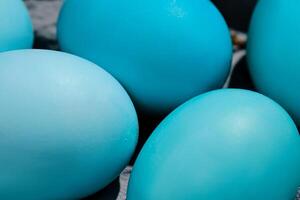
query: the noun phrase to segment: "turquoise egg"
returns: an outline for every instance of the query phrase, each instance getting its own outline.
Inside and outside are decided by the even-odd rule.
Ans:
[[[297,188],[300,184],[300,138],[296,127],[292,120],[285,110],[272,100],[260,94],[246,90],[232,89],[224,89],[209,92],[192,99],[175,110],[157,127],[143,148],[135,164],[130,178],[128,194],[128,200],[210,200],[214,199],[239,200],[265,200],[269,199],[276,200],[295,199]]]
[[[230,67],[232,52],[231,40],[227,25],[219,12],[209,0],[116,0],[112,1],[102,0],[68,0],[63,4],[58,23],[58,38],[62,50],[83,57],[92,61],[105,69],[118,79],[129,93],[139,108],[150,113],[163,113],[171,110],[190,98],[207,91],[222,87],[227,77]]]
[[[42,50],[21,50],[0,53],[0,173],[0,199],[7,200],[18,200],[22,199],[41,200],[79,199],[99,190],[116,178],[129,161],[136,145],[138,134],[138,124],[135,109],[128,95],[118,82],[109,74],[99,67],[83,59],[64,53]]]
[[[11,50],[31,48],[33,43],[33,29],[30,17],[28,12],[22,0],[0,0],[0,52]]]
[[[296,123],[300,126],[300,95],[299,91],[300,85],[300,14],[300,0],[260,0],[257,5],[256,9],[252,18],[249,35],[248,48],[248,59],[250,71],[254,82],[259,91],[275,100],[283,106],[292,116]]]

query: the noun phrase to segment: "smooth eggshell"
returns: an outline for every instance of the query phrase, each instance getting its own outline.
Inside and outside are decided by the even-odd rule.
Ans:
[[[258,2],[251,22],[248,45],[248,59],[250,72],[257,89],[262,93],[272,98],[280,104],[290,113],[297,124],[300,125],[300,39],[300,1],[296,0],[262,0]]]
[[[64,3],[58,22],[58,37],[60,45],[63,51],[70,52],[93,61],[108,71],[122,83],[138,106],[143,110],[153,113],[161,113],[170,111],[177,106],[190,98],[209,90],[222,87],[227,77],[230,68],[232,53],[232,46],[228,28],[222,16],[210,1],[204,0],[116,0],[112,1],[102,0],[69,0]]]
[[[60,52],[37,50],[19,50],[0,54],[0,173],[0,199],[13,200],[27,199],[34,200],[78,199],[100,190],[119,175],[128,162],[134,150],[137,140],[138,126],[136,113],[130,98],[118,82],[109,74],[97,66],[81,58]]]
[[[143,148],[134,166],[130,179],[128,194],[128,200],[164,200],[168,199],[177,200],[187,199],[192,200],[208,200],[215,199],[238,200],[264,200],[268,199],[277,200],[295,199],[297,189],[300,185],[300,138],[296,127],[289,115],[276,103],[263,95],[245,90],[225,89],[207,93],[194,98],[178,108],[165,119],[155,130]]]
[[[0,52],[19,49],[24,49],[31,48],[33,43],[33,29],[30,17],[28,12],[22,0],[0,0]]]

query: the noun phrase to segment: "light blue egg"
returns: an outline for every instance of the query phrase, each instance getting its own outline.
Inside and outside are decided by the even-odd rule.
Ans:
[[[28,12],[22,0],[0,0],[0,52],[11,50],[31,48],[33,43],[33,29],[30,17]]]
[[[134,166],[130,179],[128,194],[128,200],[213,200],[217,199],[228,200],[265,200],[269,199],[276,200],[287,200],[295,198],[297,189],[300,184],[300,139],[296,126],[285,110],[276,103],[263,95],[245,90],[231,89],[225,89],[207,93],[194,98],[178,108],[165,119],[155,130],[143,148]]]
[[[138,134],[138,126],[136,113],[133,105],[128,95],[118,82],[109,74],[97,66],[81,58],[60,52],[37,50],[20,50],[0,54],[0,173],[0,200],[51,200],[78,199],[93,193],[102,188],[118,176],[129,160],[135,148]]]
[[[232,53],[232,46],[228,28],[222,16],[209,0],[116,0],[112,1],[102,0],[69,0],[64,3],[58,22],[58,38],[62,50],[84,57],[96,63],[107,70],[122,83],[138,106],[142,109],[152,113],[159,113],[169,111],[190,98],[209,90],[222,87],[229,71]]]
[[[264,94],[272,98],[282,105],[292,116],[298,125],[300,125],[300,48],[300,14],[299,9],[300,5],[300,1],[296,0],[260,0],[257,6],[252,19],[250,29],[248,47],[248,58],[251,75],[258,90]]]

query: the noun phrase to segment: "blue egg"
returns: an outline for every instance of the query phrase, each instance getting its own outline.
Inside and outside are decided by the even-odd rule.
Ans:
[[[232,46],[228,28],[222,16],[209,0],[131,0],[127,1],[121,0],[108,1],[104,0],[69,0],[64,3],[58,22],[58,38],[62,50],[84,57],[96,63],[108,71],[122,83],[138,106],[143,110],[152,113],[168,112],[190,98],[209,90],[222,87],[228,75],[232,54]]]
[[[138,124],[135,109],[128,95],[118,82],[109,74],[99,67],[83,59],[67,54],[53,51],[33,50],[19,50],[0,54],[0,177],[0,199],[7,200],[18,200],[22,199],[39,200],[49,200],[78,199],[91,194],[102,188],[118,176],[130,159],[136,145],[138,133]]]
[[[294,0],[287,1],[285,0],[260,0],[254,13],[251,23],[249,35],[248,50],[248,61],[251,75],[258,90],[262,93],[270,97],[278,102],[290,113],[298,125],[300,126],[300,94],[299,92],[300,86],[300,14],[299,9],[300,5],[300,1]]]
[[[28,12],[22,0],[0,0],[0,52],[11,50],[31,48],[33,43],[33,29],[30,17]]]
[[[167,117],[155,130],[143,148],[134,166],[130,179],[128,194],[128,200],[181,200],[185,199],[192,200],[209,200],[214,199],[243,200],[286,200],[295,198],[297,188],[300,184],[300,138],[296,127],[292,120],[285,110],[272,100],[260,94],[246,90],[230,89],[224,89],[207,93],[194,98],[178,108]]]

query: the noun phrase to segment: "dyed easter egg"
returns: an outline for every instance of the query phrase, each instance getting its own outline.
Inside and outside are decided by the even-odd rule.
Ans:
[[[248,60],[250,72],[256,87],[262,93],[272,98],[280,104],[290,113],[297,124],[300,125],[300,95],[299,91],[300,87],[300,19],[300,1],[294,0],[287,1],[283,0],[260,0],[257,6],[252,19],[250,28],[248,46]]]
[[[163,200],[167,199],[178,200],[186,199],[193,200],[227,199],[234,200],[244,199],[249,200],[264,200],[268,199],[279,200],[295,198],[297,189],[300,185],[300,138],[296,127],[292,120],[285,110],[272,100],[258,93],[236,89],[224,89],[207,93],[194,98],[178,108],[167,117],[155,130],[143,148],[133,168],[129,183],[128,200]]]
[[[33,29],[30,17],[28,12],[25,6],[23,1],[19,0],[1,0],[0,3],[0,52],[11,50],[31,48],[33,43]]]
[[[227,77],[230,68],[232,53],[232,48],[230,36],[227,25],[219,12],[209,0],[132,0],[128,1],[118,0],[113,1],[97,0],[69,0],[64,3],[58,22],[58,39],[62,50],[89,59],[105,69],[120,81],[132,97],[138,107],[151,113],[163,113],[169,111],[190,98],[207,91],[222,87]]]
[[[0,55],[0,176],[0,199],[14,200],[25,199],[35,200],[74,199],[79,199],[100,190],[118,176],[129,160],[136,146],[138,130],[137,116],[130,98],[118,82],[109,74],[99,67],[83,59],[61,52],[37,50],[21,50],[2,53]]]

